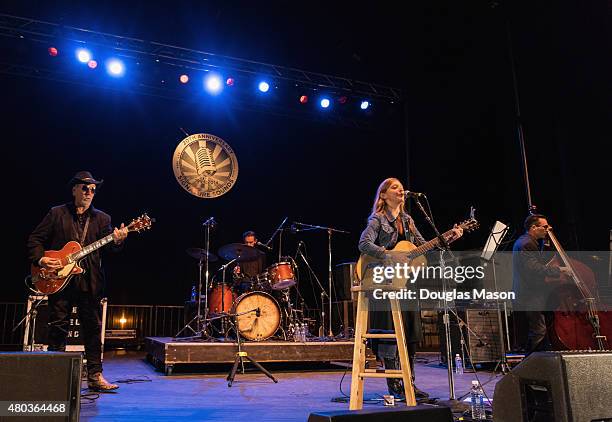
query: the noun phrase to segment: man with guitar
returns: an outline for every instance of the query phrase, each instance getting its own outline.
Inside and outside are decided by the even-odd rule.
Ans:
[[[30,235],[27,244],[30,259],[33,265],[49,272],[57,271],[66,266],[59,257],[44,256],[47,249],[60,250],[67,242],[74,241],[85,246],[112,234],[112,248],[119,250],[129,231],[122,223],[120,228],[111,228],[111,216],[91,206],[98,187],[104,182],[94,179],[90,172],[80,171],[68,182],[72,189],[73,201],[52,208]],[[103,292],[104,275],[101,263],[100,250],[89,254],[80,261],[80,266],[86,271],[71,278],[62,290],[49,296],[50,321],[49,326],[49,350],[65,350],[68,322],[72,307],[76,304],[84,338],[89,388],[100,391],[117,390],[117,385],[109,383],[102,375],[101,350],[101,310],[100,301]]]
[[[400,181],[395,178],[388,178],[379,185],[374,201],[372,212],[368,220],[368,225],[361,235],[359,243],[359,249],[361,253],[390,263],[394,260],[392,250],[400,240],[407,240],[417,245],[423,245],[427,243],[416,227],[412,218],[405,210],[405,196],[404,189]],[[421,327],[420,313],[416,311],[404,311],[403,316],[410,365],[414,382],[414,362],[417,345],[423,338]],[[396,342],[386,343],[381,340],[375,349],[378,358],[383,360],[386,369],[399,369],[399,362]],[[393,331],[393,324],[389,305],[389,311],[383,312],[379,311],[370,313],[370,329],[375,330]],[[389,393],[398,396],[403,396],[403,388],[401,379],[387,378]],[[460,227],[455,227],[450,233],[446,241],[449,243],[462,236],[464,230]],[[414,386],[416,398],[427,398],[428,394],[420,390]]]

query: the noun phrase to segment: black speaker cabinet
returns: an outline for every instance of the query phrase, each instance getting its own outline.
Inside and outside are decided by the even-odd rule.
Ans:
[[[373,421],[380,422],[420,422],[424,421],[431,422],[454,422],[450,408],[444,407],[425,405],[419,405],[414,407],[410,407],[403,405],[397,405],[393,407],[357,410],[353,411],[348,410],[338,411],[310,413],[308,422],[369,422]]]
[[[0,401],[24,403],[33,402],[52,402],[65,404],[66,410],[62,416],[58,416],[58,409],[52,407],[38,418],[27,417],[23,420],[42,420],[50,422],[59,421],[78,421],[80,410],[80,396],[82,357],[80,353],[44,352],[2,352],[0,356]],[[1,409],[0,420],[11,414],[7,409]],[[29,417],[36,413],[29,412]]]
[[[335,265],[334,274],[333,273],[334,278],[336,297],[335,301],[352,301],[351,290],[354,281],[354,274],[356,262],[348,262]]]
[[[503,377],[496,385],[493,401],[493,414],[495,422],[571,422],[612,421],[612,352],[584,352],[540,352],[531,354],[508,374]]]

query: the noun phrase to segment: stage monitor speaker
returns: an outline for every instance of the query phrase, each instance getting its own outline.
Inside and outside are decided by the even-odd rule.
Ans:
[[[409,407],[402,404],[391,407],[358,410],[352,411],[348,410],[312,413],[309,415],[308,422],[368,422],[372,421],[381,422],[420,422],[424,421],[431,422],[453,422],[453,417],[450,408],[446,407],[426,405],[420,405],[413,407]]]
[[[585,351],[576,352],[538,352],[530,355],[496,384],[493,400],[493,414],[495,422],[593,422],[612,422],[612,352]]]
[[[80,410],[81,375],[82,359],[81,353],[45,352],[1,352],[0,357],[0,371],[1,375],[0,390],[0,401],[5,402],[25,403],[30,402],[53,402],[58,405],[65,404],[65,412],[60,416],[58,412],[61,408],[55,407],[55,411],[43,413],[40,419],[27,417],[23,420],[68,421],[78,421]],[[2,409],[0,420],[9,415],[6,409]]]

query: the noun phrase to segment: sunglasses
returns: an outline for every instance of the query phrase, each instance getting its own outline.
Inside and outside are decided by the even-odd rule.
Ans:
[[[97,193],[96,192],[96,187],[92,187],[86,186],[85,185],[81,187],[82,191],[85,193],[91,192],[93,194]]]

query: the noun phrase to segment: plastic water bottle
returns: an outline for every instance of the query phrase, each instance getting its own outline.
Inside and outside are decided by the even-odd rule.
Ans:
[[[471,410],[472,420],[486,420],[486,415],[484,401],[484,393],[478,381],[473,379],[472,386],[470,391],[471,403]]]
[[[300,336],[302,342],[306,342],[307,340],[308,327],[306,323],[303,323],[301,326]]]
[[[464,373],[463,362],[461,356],[458,354],[456,354],[455,359],[455,373],[458,374],[462,374]]]
[[[197,295],[196,287],[197,286],[193,285],[191,293],[191,301],[196,301]]]

